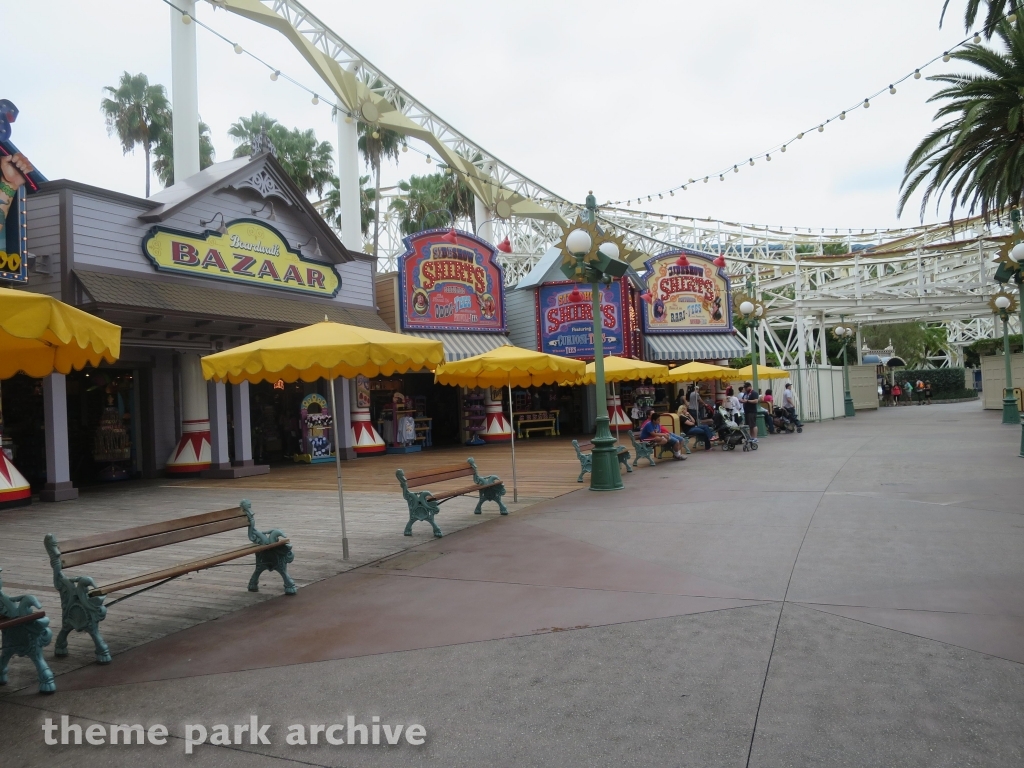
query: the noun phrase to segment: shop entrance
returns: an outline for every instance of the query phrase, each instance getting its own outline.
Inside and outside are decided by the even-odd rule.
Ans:
[[[308,390],[316,392],[320,382],[306,384],[300,381],[289,383],[279,381],[250,384],[250,413],[253,457],[256,464],[265,464],[292,460],[293,456],[300,452],[301,435],[299,422],[301,403]]]
[[[103,368],[70,372],[66,378],[68,409],[68,450],[71,480],[77,486],[125,480],[141,476],[141,425],[138,417],[140,397],[138,372],[132,369]]]
[[[3,448],[18,469],[30,483],[34,490],[39,490],[46,482],[45,438],[43,392],[42,380],[31,378],[22,373],[0,383],[0,433],[3,437]]]

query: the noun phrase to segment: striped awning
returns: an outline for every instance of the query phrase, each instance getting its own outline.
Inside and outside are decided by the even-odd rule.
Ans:
[[[693,360],[710,360],[725,359],[746,356],[749,351],[743,339],[733,334],[711,334],[690,333],[686,334],[658,335],[645,335],[646,360],[653,362]]]
[[[466,333],[431,331],[406,331],[408,335],[440,341],[444,345],[445,358],[447,362],[462,360],[510,344],[504,334],[486,333]]]

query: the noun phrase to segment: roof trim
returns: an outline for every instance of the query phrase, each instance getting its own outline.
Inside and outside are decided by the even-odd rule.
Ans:
[[[68,179],[59,179],[42,183],[35,194],[44,194],[48,192],[57,192],[66,189],[134,205],[148,209],[156,208],[159,204],[150,199],[142,198]]]

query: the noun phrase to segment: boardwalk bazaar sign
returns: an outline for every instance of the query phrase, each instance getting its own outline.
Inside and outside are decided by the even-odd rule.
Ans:
[[[293,251],[280,233],[260,221],[241,219],[229,222],[223,235],[209,230],[200,235],[159,227],[152,228],[143,240],[143,251],[158,271],[238,282],[334,298],[342,283],[332,266],[305,259],[297,249]]]
[[[399,299],[401,311],[401,325],[404,330],[438,330],[462,332],[502,332],[506,329],[502,271],[492,245],[481,239],[462,232],[452,239],[447,230],[428,230],[405,238],[406,251],[399,259]]]
[[[568,357],[589,359],[594,357],[593,311],[591,285],[569,283],[544,284],[538,289],[539,331],[540,347],[543,352]],[[600,307],[603,333],[604,355],[622,355],[624,351],[624,340],[622,302],[622,288],[620,282],[614,282],[610,285],[603,287]],[[573,296],[574,288],[578,289],[578,296]]]
[[[732,332],[730,285],[724,268],[715,267],[710,256],[686,250],[672,250],[653,257],[645,262],[646,270],[642,277],[651,296],[651,302],[644,302],[643,317],[645,334],[692,332]],[[682,254],[689,260],[689,266],[681,266],[676,263]]]

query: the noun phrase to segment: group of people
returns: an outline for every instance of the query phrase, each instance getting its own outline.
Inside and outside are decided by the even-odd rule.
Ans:
[[[675,460],[685,460],[682,450],[683,441],[689,437],[696,437],[702,442],[706,451],[711,449],[717,433],[712,426],[716,411],[713,403],[703,398],[698,387],[692,385],[684,392],[680,392],[676,402],[681,434],[675,434],[659,423],[662,414],[654,410],[648,411],[640,431],[640,439],[667,446],[671,451]],[[751,382],[745,382],[737,397],[732,386],[727,387],[723,406],[737,424],[747,424],[751,441],[757,443],[757,410],[763,406],[770,416],[775,406],[772,390],[768,388],[763,395],[754,391]],[[783,391],[780,406],[795,415],[797,403],[791,384],[787,383]],[[773,421],[770,417],[765,421],[769,431],[774,433]]]
[[[930,381],[917,380],[915,384],[905,380],[901,385],[898,381],[891,383],[884,381],[879,387],[879,395],[884,406],[900,406],[902,398],[907,406],[915,399],[918,405],[925,404],[932,404],[932,386]]]

